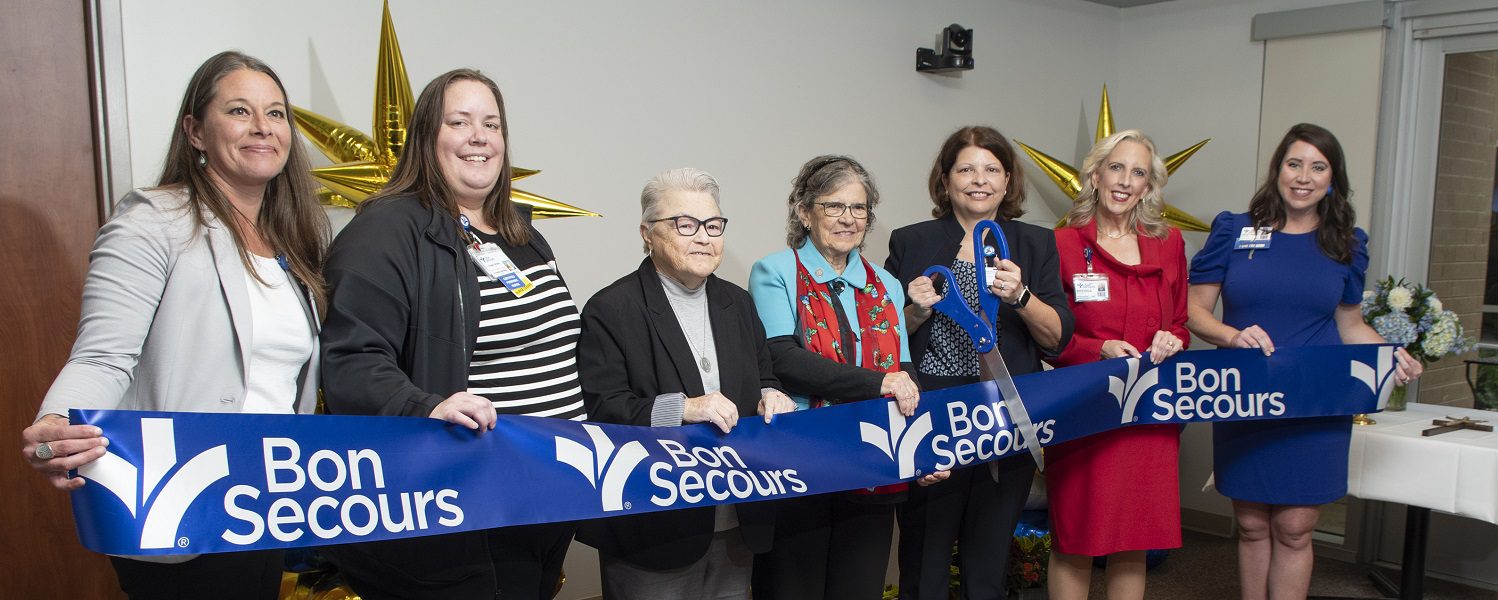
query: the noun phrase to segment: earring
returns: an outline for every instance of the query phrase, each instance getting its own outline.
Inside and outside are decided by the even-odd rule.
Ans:
[[[205,153],[200,152],[198,158],[197,163],[199,167],[206,167],[208,160]]]

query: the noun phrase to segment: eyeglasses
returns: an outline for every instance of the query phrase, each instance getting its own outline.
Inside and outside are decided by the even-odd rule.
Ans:
[[[709,237],[721,237],[725,232],[728,219],[723,217],[714,217],[702,220],[686,215],[682,215],[653,220],[649,222],[653,223],[671,221],[675,230],[679,235],[689,237],[696,235],[700,227],[704,229]]]
[[[866,219],[869,215],[869,208],[868,204],[849,204],[838,202],[813,202],[812,204],[821,206],[824,214],[829,217],[840,217],[846,212],[850,210],[853,217],[857,219]]]

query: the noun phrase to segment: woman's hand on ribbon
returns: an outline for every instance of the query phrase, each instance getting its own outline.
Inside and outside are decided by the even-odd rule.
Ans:
[[[1420,376],[1423,372],[1423,364],[1412,356],[1402,347],[1395,349],[1395,381],[1396,385],[1404,386]]]
[[[765,424],[771,423],[775,415],[796,411],[796,404],[789,397],[777,390],[771,389],[764,389],[758,405],[758,414],[764,417]]]
[[[922,476],[915,481],[919,486],[929,486],[944,481],[950,477],[951,472],[948,470],[939,470]]]
[[[69,491],[83,487],[85,478],[69,478],[67,472],[101,458],[107,452],[108,440],[102,436],[101,428],[90,425],[70,425],[66,417],[49,413],[22,431],[23,444],[22,453],[28,465],[44,475],[52,486],[60,490]],[[45,443],[52,457],[44,459],[39,456],[38,449]],[[42,457],[49,452],[43,451]]]
[[[727,433],[737,424],[738,416],[738,409],[735,404],[719,392],[713,392],[703,396],[686,398],[682,419],[684,423],[711,423],[719,428],[722,432]]]
[[[1113,340],[1106,340],[1101,346],[1100,355],[1103,360],[1127,356],[1137,358],[1142,354],[1132,345],[1125,341],[1115,339]]]
[[[436,406],[429,415],[430,418],[438,419],[479,431],[480,433],[493,429],[496,422],[497,415],[491,402],[483,397],[467,392],[457,392],[448,397]]]
[[[1257,348],[1262,350],[1265,356],[1271,356],[1274,351],[1274,345],[1267,332],[1257,325],[1251,325],[1242,329],[1230,339],[1229,346],[1235,348]]]
[[[1184,346],[1183,342],[1173,334],[1167,331],[1157,331],[1151,344],[1148,350],[1151,355],[1152,363],[1158,364],[1183,350]]]
[[[880,393],[883,396],[893,396],[897,403],[897,407],[901,414],[907,417],[913,416],[919,400],[919,389],[908,373],[901,371],[893,371],[885,374],[882,381]]]

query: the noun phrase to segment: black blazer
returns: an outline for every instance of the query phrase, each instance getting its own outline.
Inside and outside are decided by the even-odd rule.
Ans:
[[[649,426],[653,404],[657,395],[680,392],[691,398],[705,394],[696,365],[697,359],[681,329],[652,262],[646,258],[637,270],[593,295],[582,312],[583,328],[578,348],[579,371],[589,420],[601,422]],[[650,569],[678,568],[693,563],[705,554],[713,534],[716,510],[711,506],[608,518],[587,522],[580,527],[577,538],[604,553]],[[712,275],[706,281],[709,313],[718,359],[720,392],[738,406],[741,419],[756,416],[762,388],[781,388],[772,371],[772,362],[764,331],[747,291]],[[765,503],[738,503],[741,536],[753,552],[764,552],[772,545],[773,507]]]
[[[1066,347],[1073,332],[1074,320],[1061,282],[1054,231],[1014,220],[1004,220],[999,223],[1010,249],[1011,258],[1021,269],[1023,282],[1034,296],[1031,301],[1042,301],[1054,308],[1060,317],[1062,332],[1057,348],[1048,351],[1037,346],[1017,311],[1006,306],[999,310],[1000,351],[1011,374],[1018,375],[1042,370],[1042,356],[1053,356]],[[961,244],[971,244],[971,231],[964,232],[954,216],[948,216],[899,228],[891,233],[885,268],[899,279],[905,288],[926,269],[933,265],[952,266]],[[933,320],[929,319],[916,330],[909,332],[910,360],[918,367],[930,344]]]
[[[393,196],[365,205],[333,241],[324,269],[330,292],[326,321],[320,340],[323,357],[322,387],[329,412],[339,414],[425,417],[451,394],[468,389],[469,367],[479,328],[481,302],[476,267],[466,253],[455,218],[433,204],[424,207],[416,196]],[[531,207],[517,203],[512,206],[528,224],[532,248],[546,261],[555,260],[550,246],[530,223]]]

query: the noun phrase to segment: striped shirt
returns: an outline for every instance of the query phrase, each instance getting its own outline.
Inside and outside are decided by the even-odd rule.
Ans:
[[[578,309],[565,284],[552,264],[544,261],[532,246],[511,247],[499,236],[478,232],[483,241],[496,243],[535,287],[518,299],[500,283],[480,273],[478,279],[481,295],[481,312],[478,334],[469,371],[469,392],[489,399],[498,413],[583,420],[585,413],[577,368],[576,349],[581,323]]]

